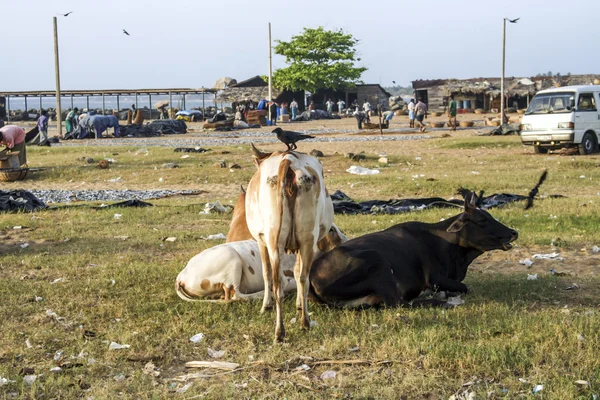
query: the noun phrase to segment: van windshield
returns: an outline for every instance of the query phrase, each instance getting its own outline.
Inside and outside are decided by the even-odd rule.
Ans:
[[[538,94],[534,97],[525,114],[538,114],[561,113],[568,113],[572,112],[571,103],[575,97],[575,92],[561,92],[557,93],[552,93]]]

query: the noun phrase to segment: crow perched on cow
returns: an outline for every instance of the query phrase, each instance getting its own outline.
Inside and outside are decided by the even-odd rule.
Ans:
[[[276,134],[278,139],[286,145],[289,151],[294,151],[297,147],[295,143],[300,140],[302,140],[314,138],[314,136],[307,135],[292,131],[285,131],[278,127],[271,132]]]

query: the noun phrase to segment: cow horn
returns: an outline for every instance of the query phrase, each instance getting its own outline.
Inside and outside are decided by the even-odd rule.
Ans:
[[[251,149],[254,157],[255,157],[260,161],[270,156],[273,153],[268,153],[262,152],[256,148],[254,144],[252,142],[251,144]]]

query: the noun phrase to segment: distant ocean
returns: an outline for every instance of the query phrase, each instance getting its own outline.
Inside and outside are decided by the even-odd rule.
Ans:
[[[152,95],[152,104],[150,104],[148,95],[138,95],[137,107],[142,108],[146,107],[153,108],[153,104],[163,100],[169,100],[169,95]],[[186,109],[199,108],[203,107],[202,95],[186,95],[185,103]],[[25,110],[25,99],[21,98],[8,98],[10,111],[21,110]],[[120,96],[119,105],[120,109],[126,109],[135,103],[135,96]],[[102,108],[102,96],[89,96],[89,108]],[[40,105],[40,101],[39,97],[27,97],[27,109],[39,109]],[[116,96],[105,96],[105,109],[116,109],[117,105]],[[54,97],[44,97],[42,100],[42,109],[55,108],[56,103]],[[73,106],[82,109],[87,107],[86,97],[73,97]],[[178,109],[182,109],[183,105],[183,96],[172,95],[172,106]],[[214,106],[214,94],[205,94],[204,107]],[[71,97],[63,97],[61,100],[61,106],[63,110],[71,108]],[[223,103],[223,106],[229,106],[229,103]],[[217,105],[221,106],[221,102]]]

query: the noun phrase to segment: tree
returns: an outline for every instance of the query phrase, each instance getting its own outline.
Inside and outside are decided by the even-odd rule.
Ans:
[[[360,82],[360,77],[367,68],[355,66],[355,63],[362,60],[356,56],[355,46],[359,42],[351,34],[347,34],[342,30],[330,31],[320,27],[316,29],[304,28],[302,34],[295,36],[288,42],[278,40],[275,49],[275,53],[284,56],[289,66],[275,71],[273,77],[274,85],[282,89],[316,91],[320,89],[331,89],[335,90],[349,88]]]

